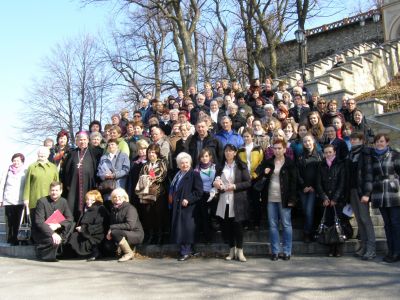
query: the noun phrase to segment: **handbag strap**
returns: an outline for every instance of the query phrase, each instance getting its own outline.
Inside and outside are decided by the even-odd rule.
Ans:
[[[325,205],[323,215],[321,219],[321,224],[325,224],[326,218],[326,214],[327,208]]]
[[[30,225],[31,225],[31,220],[29,207],[26,207],[25,204],[21,215],[20,224],[21,226],[24,222],[25,218],[26,215],[26,223]]]
[[[337,214],[336,207],[336,205],[333,206],[334,212],[335,223],[340,223],[340,220]]]

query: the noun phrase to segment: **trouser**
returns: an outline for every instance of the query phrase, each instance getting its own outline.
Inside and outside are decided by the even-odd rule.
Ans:
[[[190,244],[181,244],[180,247],[180,253],[182,256],[186,255],[190,255],[192,252],[192,245]]]
[[[209,193],[208,192],[204,192],[202,198],[200,199],[199,206],[198,204],[195,211],[196,231],[197,231],[196,236],[199,236],[201,231],[202,231],[206,240],[209,241],[211,238],[211,209],[210,205],[207,201],[209,197]]]
[[[112,240],[118,244],[120,243],[123,238],[124,238],[130,243],[128,244],[136,245],[142,242],[143,238],[143,236],[141,232],[129,231],[118,229],[112,229],[111,232]]]
[[[304,232],[307,234],[311,234],[312,232],[314,220],[314,211],[316,195],[315,192],[307,192],[309,193],[300,192],[300,198],[302,206],[303,213],[305,218],[304,223]]]
[[[167,214],[168,209],[165,196],[158,196],[156,202],[148,204],[141,204],[141,218],[142,224],[146,233],[151,232],[158,234],[162,233],[163,229],[168,228],[166,224]]]
[[[225,217],[223,221],[223,226],[224,234],[227,240],[228,240],[229,246],[231,248],[236,246],[238,248],[243,248],[243,226],[241,222],[237,222],[233,216],[233,218],[229,218],[229,205],[226,205],[225,212]]]
[[[389,254],[395,256],[400,255],[400,205],[395,207],[381,207],[379,208],[384,221],[384,226]]]
[[[374,227],[371,218],[369,210],[369,203],[365,204],[361,202],[358,193],[357,189],[351,189],[350,194],[350,201],[358,226],[358,230],[362,244],[366,251],[375,252],[375,243],[376,241]]]
[[[19,225],[21,217],[21,216],[24,206],[23,204],[19,205],[6,205],[5,208],[5,214],[8,228],[7,235],[7,242],[13,244],[17,244],[18,242],[17,236],[18,234]]]
[[[257,191],[256,191],[251,187],[248,191],[248,196],[250,207],[250,213],[252,225],[259,227],[260,225],[262,208],[260,199],[261,197],[261,193]]]
[[[268,218],[270,234],[271,252],[276,255],[279,254],[280,248],[279,223],[280,222],[282,223],[283,233],[282,237],[283,243],[283,253],[290,256],[292,251],[292,233],[291,212],[291,208],[283,208],[281,202],[268,202]]]

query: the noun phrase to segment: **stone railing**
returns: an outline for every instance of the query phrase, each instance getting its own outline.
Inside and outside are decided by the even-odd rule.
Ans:
[[[378,9],[374,9],[364,13],[360,13],[360,14],[337,21],[329,24],[325,24],[321,26],[311,29],[304,31],[306,32],[306,36],[308,36],[326,31],[338,28],[347,25],[357,23],[363,20],[368,20],[366,19],[372,18],[373,15],[378,12],[379,12],[380,15],[381,11]]]

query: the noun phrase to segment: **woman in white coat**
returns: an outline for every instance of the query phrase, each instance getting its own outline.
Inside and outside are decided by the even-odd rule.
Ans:
[[[18,243],[17,237],[20,220],[24,205],[23,198],[23,193],[26,171],[24,164],[25,159],[24,155],[20,153],[15,153],[11,159],[12,163],[2,177],[0,183],[0,206],[5,206],[5,212],[8,230],[7,235],[7,242],[13,245],[17,245]]]

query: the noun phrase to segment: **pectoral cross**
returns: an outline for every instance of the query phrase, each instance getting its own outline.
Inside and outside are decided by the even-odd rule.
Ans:
[[[77,165],[78,170],[82,165],[82,163],[80,161]]]

